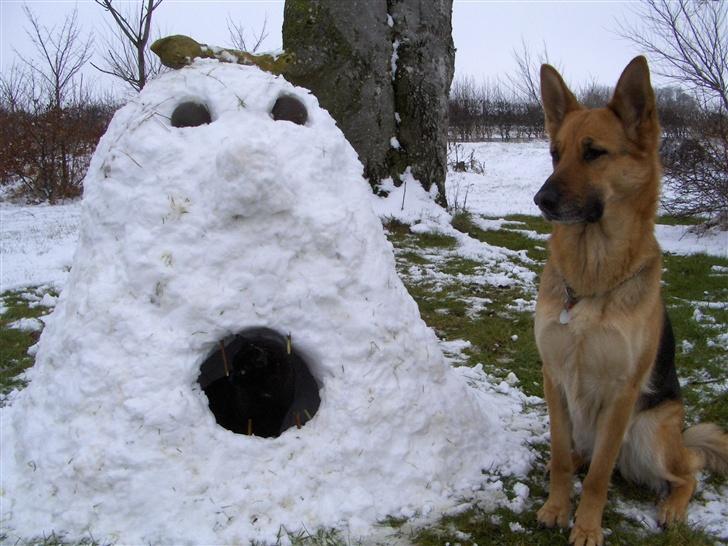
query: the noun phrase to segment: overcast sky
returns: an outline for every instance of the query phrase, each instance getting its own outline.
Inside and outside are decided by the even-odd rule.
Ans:
[[[520,48],[524,39],[534,53],[541,52],[545,43],[551,62],[563,67],[568,80],[576,86],[592,80],[613,86],[624,66],[640,51],[614,33],[619,19],[632,18],[633,3],[618,1],[562,1],[558,2],[455,0],[453,11],[453,32],[456,49],[456,77],[470,75],[478,82],[488,78],[501,77],[514,70],[513,50]],[[259,31],[267,17],[268,37],[263,47],[268,50],[280,49],[283,0],[165,0],[155,15],[158,35],[187,34],[201,42],[217,45],[228,45],[227,17],[237,21],[252,32]],[[61,23],[65,15],[77,7],[81,27],[84,33],[94,33],[98,51],[102,48],[108,14],[90,0],[0,0],[0,71],[6,71],[17,56],[15,50],[24,55],[32,55],[32,48],[24,31],[29,26],[21,7],[26,3],[38,16],[42,24],[49,26]],[[100,87],[109,86],[109,78],[89,67],[85,77],[94,79]]]

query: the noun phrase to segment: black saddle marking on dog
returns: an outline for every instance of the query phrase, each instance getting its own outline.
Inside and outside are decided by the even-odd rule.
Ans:
[[[641,395],[638,402],[638,409],[642,411],[650,409],[665,401],[681,400],[681,391],[675,364],[675,340],[670,320],[667,312],[663,307],[663,324],[659,348],[649,382],[650,391]]]

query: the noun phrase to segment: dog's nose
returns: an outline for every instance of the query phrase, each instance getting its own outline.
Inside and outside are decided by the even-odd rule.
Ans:
[[[534,203],[544,212],[554,213],[557,211],[560,199],[560,193],[553,184],[546,182],[541,188],[534,197]]]

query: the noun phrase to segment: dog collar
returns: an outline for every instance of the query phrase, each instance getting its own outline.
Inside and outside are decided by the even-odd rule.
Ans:
[[[562,278],[564,289],[564,306],[559,316],[559,322],[562,324],[569,324],[571,317],[571,311],[573,308],[582,298],[576,294],[566,281],[566,280]],[[605,294],[612,291],[641,274],[648,265],[642,265],[636,272],[622,280],[615,286],[603,293]],[[599,294],[594,294],[588,297],[601,295]]]
[[[559,322],[564,325],[569,323],[571,318],[571,311],[576,304],[581,300],[575,293],[573,289],[564,281],[564,307],[561,311],[559,318]]]

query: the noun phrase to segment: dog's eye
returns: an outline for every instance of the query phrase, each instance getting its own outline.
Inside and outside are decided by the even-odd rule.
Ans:
[[[596,148],[590,146],[584,149],[583,156],[584,161],[590,162],[595,160],[600,157],[608,153],[606,150],[602,149]]]
[[[553,163],[557,163],[558,162],[560,158],[558,150],[554,149],[553,148],[550,152],[550,153]]]

